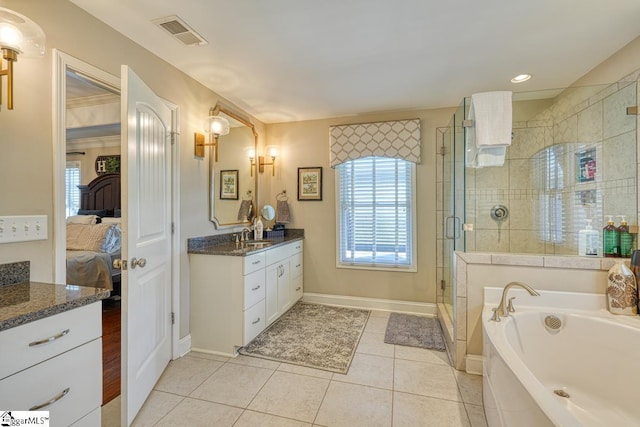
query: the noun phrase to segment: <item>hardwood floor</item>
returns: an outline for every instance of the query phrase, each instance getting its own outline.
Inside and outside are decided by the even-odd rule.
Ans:
[[[105,299],[102,303],[102,326],[103,366],[103,405],[120,395],[121,353],[121,305],[120,301]]]

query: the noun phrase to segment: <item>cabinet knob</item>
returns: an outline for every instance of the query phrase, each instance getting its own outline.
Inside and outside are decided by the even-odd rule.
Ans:
[[[258,285],[250,290],[255,291],[256,291],[260,289],[260,287],[262,286]]]
[[[254,321],[251,323],[254,325],[260,322],[261,318],[259,317]]]
[[[296,290],[296,291],[300,291],[301,289],[301,287],[297,287]]]

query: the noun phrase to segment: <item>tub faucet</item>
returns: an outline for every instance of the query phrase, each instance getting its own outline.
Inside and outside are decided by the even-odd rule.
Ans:
[[[501,299],[498,307],[494,309],[494,315],[491,320],[499,321],[500,316],[505,317],[509,316],[509,312],[515,312],[512,301],[514,297],[507,299],[508,290],[513,287],[519,287],[524,289],[528,291],[530,295],[535,296],[541,295],[538,292],[528,285],[520,282],[511,282],[504,287]]]

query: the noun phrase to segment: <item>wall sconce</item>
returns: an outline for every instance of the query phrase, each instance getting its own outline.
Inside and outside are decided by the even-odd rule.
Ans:
[[[272,160],[272,163],[265,163],[263,156],[258,156],[258,161],[256,164],[255,159],[256,155],[253,149],[249,151],[250,169],[250,175],[253,176],[253,171],[254,167],[258,166],[258,172],[264,173],[264,166],[273,166],[272,172],[272,176],[275,176],[275,161],[278,154],[277,146],[270,146],[272,147],[267,147],[267,151]]]
[[[230,128],[229,121],[225,118],[216,114],[212,107],[205,123],[205,131],[209,136],[209,143],[204,143],[204,135],[196,133],[195,138],[195,156],[203,158],[204,156],[204,147],[209,146],[214,146],[214,161],[218,162],[218,140],[220,136],[228,135]]]
[[[45,55],[45,44],[46,38],[44,33],[40,26],[25,16],[8,9],[0,7],[0,49],[2,53],[2,57],[7,63],[5,69],[0,58],[0,81],[3,76],[7,76],[7,109],[13,110],[13,63],[17,62],[19,54],[25,57],[40,57]],[[0,82],[0,106],[2,102],[2,87]]]
[[[267,147],[267,152],[272,161],[271,163],[265,163],[264,158],[263,156],[259,156],[259,171],[260,173],[264,173],[264,166],[272,166],[272,176],[275,176],[275,164],[276,158],[278,155],[278,150],[276,146],[269,146],[271,147]]]

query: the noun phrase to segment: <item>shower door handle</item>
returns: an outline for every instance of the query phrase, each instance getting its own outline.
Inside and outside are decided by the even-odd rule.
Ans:
[[[460,225],[461,223],[459,218],[455,216],[449,216],[445,218],[445,238],[447,239],[454,240],[459,238],[461,233]]]

